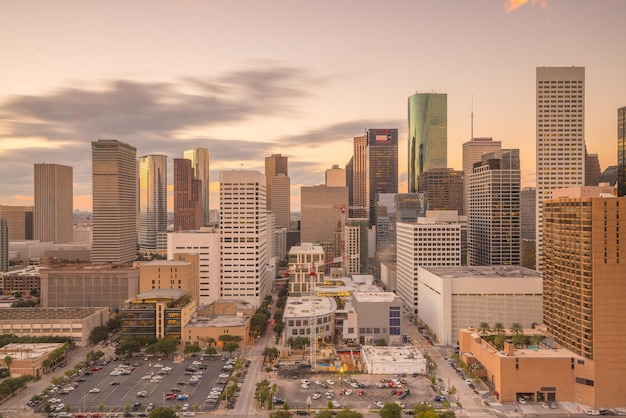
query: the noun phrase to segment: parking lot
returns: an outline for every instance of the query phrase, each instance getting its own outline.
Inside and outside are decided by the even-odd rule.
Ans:
[[[235,362],[219,357],[208,357],[204,359],[200,356],[189,358],[181,362],[155,358],[139,358],[123,361],[100,362],[91,366],[81,374],[50,393],[36,408],[36,412],[45,412],[45,405],[49,404],[57,413],[66,412],[90,412],[94,416],[146,416],[149,411],[157,406],[167,406],[179,411],[186,416],[194,416],[194,411],[211,410],[217,407],[221,395],[232,373],[232,367],[227,364]]]
[[[435,402],[433,397],[441,395],[432,386],[430,380],[424,376],[370,375],[364,374],[355,375],[343,374],[343,382],[339,375],[323,374],[318,374],[309,376],[293,378],[289,376],[281,376],[277,378],[277,388],[276,397],[279,403],[283,401],[287,403],[291,409],[307,409],[307,398],[311,399],[311,409],[327,408],[329,402],[336,401],[335,407],[355,409],[378,408],[386,402],[399,403],[404,409],[410,409],[418,403],[427,402],[436,407],[442,406],[444,402]],[[402,380],[399,385],[391,382],[395,379],[397,383]]]

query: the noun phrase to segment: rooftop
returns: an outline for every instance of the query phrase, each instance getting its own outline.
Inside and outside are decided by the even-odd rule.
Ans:
[[[209,316],[199,316],[188,323],[185,327],[191,327],[206,328],[211,327],[215,328],[236,327],[244,327],[251,317],[247,315],[211,315]]]
[[[29,320],[56,319],[84,319],[103,309],[109,310],[108,308],[101,308],[22,308],[4,309],[0,311],[0,322],[5,322]]]
[[[337,309],[336,301],[332,297],[303,296],[297,297],[289,296],[284,311],[284,317],[307,317],[311,316],[314,309],[316,317],[329,314],[333,312]]]
[[[362,346],[361,351],[364,352],[368,359],[377,363],[381,362],[385,363],[413,361],[424,360],[421,354],[413,345],[407,345],[405,346],[385,346],[381,347],[367,346]]]
[[[179,289],[153,289],[141,293],[130,299],[126,301],[128,302],[135,301],[145,299],[171,299],[175,300],[180,298],[186,294],[186,291]]]
[[[63,343],[12,343],[0,348],[0,355],[4,357],[9,354],[13,360],[27,360],[31,359],[34,360],[63,346]]]
[[[442,278],[456,278],[479,277],[487,278],[492,277],[542,277],[540,272],[519,266],[438,266],[434,267],[420,267]]]
[[[144,262],[140,264],[143,266],[186,266],[191,264],[192,263],[186,261],[170,260],[152,260],[154,261]]]
[[[356,291],[352,294],[354,299],[359,302],[393,302],[398,296],[392,292],[374,291]]]

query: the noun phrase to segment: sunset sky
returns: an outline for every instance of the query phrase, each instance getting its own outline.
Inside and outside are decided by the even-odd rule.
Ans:
[[[407,97],[416,92],[448,93],[448,166],[461,170],[461,144],[470,139],[470,113],[474,109],[474,136],[491,136],[506,148],[521,148],[523,186],[535,186],[535,69],[539,66],[586,66],[586,143],[589,152],[599,154],[601,168],[616,164],[617,108],[626,106],[626,56],[623,45],[623,23],[626,18],[625,0],[582,1],[578,0],[410,0],[222,1],[178,0],[92,1],[0,0],[0,205],[20,205],[33,203],[33,163],[67,164],[74,168],[74,208],[91,210],[91,140],[117,139],[137,147],[138,155],[166,154],[169,172],[184,150],[201,145],[211,151],[211,189],[217,192],[220,170],[240,169],[264,171],[264,157],[276,152],[288,156],[293,198],[292,210],[299,210],[300,187],[323,183],[325,170],[336,163],[343,167],[352,155],[352,139],[368,128],[399,128],[400,192],[407,190]],[[212,210],[219,207],[216,193],[211,200]]]

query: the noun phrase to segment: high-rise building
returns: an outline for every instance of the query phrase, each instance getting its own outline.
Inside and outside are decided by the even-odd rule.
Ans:
[[[139,162],[139,201],[140,205],[139,216],[139,250],[144,253],[158,253],[165,254],[167,247],[166,235],[167,231],[167,167],[166,156],[162,155],[148,155],[140,157]]]
[[[73,242],[73,171],[72,167],[56,164],[42,164],[34,164],[34,239],[44,242],[53,242],[57,244]]]
[[[272,188],[271,195],[272,193],[272,211],[275,217],[275,228],[285,228],[289,229],[290,225],[290,178],[283,174],[279,174],[276,176],[271,178]]]
[[[288,177],[288,157],[284,156],[280,154],[273,154],[270,156],[265,158],[265,174],[266,178],[267,200],[267,209],[273,211],[274,211],[273,203],[271,199],[272,189],[272,178],[280,174]]]
[[[416,222],[419,216],[423,216],[421,203],[421,199],[417,193],[399,193],[391,194],[382,193],[378,195],[376,223],[376,262],[381,263],[396,260],[396,226],[398,222]]]
[[[535,240],[536,219],[536,189],[533,187],[525,187],[521,189],[520,196],[520,214],[521,238],[524,239]]]
[[[433,211],[427,213],[426,217],[420,217],[416,223],[407,223],[401,222],[397,223],[397,293],[402,299],[405,305],[411,313],[418,314],[418,266],[461,266],[461,234],[462,226],[456,211]]]
[[[366,150],[367,154],[366,161],[366,203],[369,213],[369,227],[375,225],[376,206],[377,196],[380,193],[398,193],[398,129],[368,129],[366,134],[367,138]]]
[[[626,196],[626,107],[622,107],[618,109],[618,121],[617,125],[618,130],[617,137],[617,157],[618,163],[617,167],[618,187],[618,196],[622,197]]]
[[[208,149],[204,148],[192,148],[194,149],[184,151],[183,157],[191,161],[194,172],[194,178],[201,181],[202,195],[201,194],[202,208],[202,224],[206,226],[211,224],[210,213],[210,208],[209,204],[210,200],[210,194],[209,187],[210,183],[209,174],[209,166],[210,154]]]
[[[419,192],[424,194],[425,204],[425,210],[453,210],[457,211],[459,215],[464,215],[464,173],[450,168],[435,168],[422,172],[419,179]]]
[[[344,256],[343,265],[345,275],[364,274],[368,272],[369,261],[368,256],[368,219],[351,219],[346,219],[346,223],[343,227],[343,248],[340,248],[340,256]]]
[[[0,272],[7,272],[9,264],[9,236],[8,223],[6,219],[0,216]]]
[[[582,358],[572,362],[572,378],[576,381],[574,398],[580,404],[589,405],[593,408],[623,406],[623,390],[626,386],[626,364],[621,358],[624,347],[623,337],[626,333],[626,324],[621,307],[626,296],[622,251],[624,246],[620,244],[620,235],[626,228],[626,197],[615,198],[611,195],[612,187],[575,187],[552,191],[552,200],[545,200],[543,208],[544,228],[544,267],[543,271],[544,295],[543,314],[545,323],[556,344],[571,351]]]
[[[416,93],[408,98],[408,129],[409,133],[408,144],[408,171],[409,193],[419,192],[419,175],[434,168],[447,168],[447,94],[429,93]]]
[[[469,185],[468,244],[469,263],[473,266],[520,265],[521,261],[520,200],[521,177],[519,154],[519,149],[510,149],[484,154],[481,162],[475,163],[473,173],[469,175],[468,181]]]
[[[543,266],[543,201],[551,199],[551,190],[585,184],[585,173],[585,71],[585,67],[537,67],[536,72],[537,89],[536,94],[536,136],[537,140],[536,153],[536,180],[537,216],[536,241],[537,249],[536,253],[537,269],[541,270]]]
[[[33,206],[12,206],[0,205],[0,216],[6,219],[9,231],[9,235],[8,237],[9,241],[14,241],[33,240]]]
[[[345,221],[345,209],[348,203],[348,192],[347,187],[327,187],[322,185],[307,187],[301,187],[301,222],[300,227],[301,235],[301,242],[321,243],[334,241],[334,233],[340,224]],[[330,258],[334,256],[327,253],[325,257]]]
[[[175,158],[173,178],[174,186],[174,231],[189,230],[193,230],[201,228],[203,224],[202,197],[202,180],[195,178],[194,170],[192,166],[192,161],[188,159]]]
[[[261,172],[251,171],[221,171],[220,176],[220,207],[221,251],[222,263],[220,296],[224,298],[245,300],[255,306],[259,306],[271,289],[271,279],[268,274],[269,249],[267,239],[267,221],[265,176]]]
[[[136,148],[116,140],[100,140],[92,142],[92,176],[93,198],[93,238],[91,259],[94,264],[110,263],[117,264],[129,262],[136,259],[137,244],[137,214],[138,206],[137,171]]]
[[[363,218],[368,217],[367,200],[366,186],[367,182],[367,135],[354,137],[353,142],[352,173],[352,201],[350,204],[349,217],[354,218]]]
[[[585,186],[598,186],[598,179],[602,173],[599,160],[598,154],[592,154],[588,153],[585,146]]]
[[[324,276],[324,251],[322,247],[305,242],[298,246],[292,246],[288,253],[289,271],[289,292],[290,296],[310,295],[314,287],[323,284]]]
[[[473,173],[473,168],[474,164],[480,162],[483,154],[497,151],[501,149],[501,141],[493,141],[493,139],[488,137],[480,137],[478,138],[473,138],[469,141],[463,144],[463,168],[464,178],[467,179],[469,175]],[[464,212],[462,213],[468,214],[469,184],[466,180],[464,184]]]
[[[347,187],[346,180],[346,169],[339,168],[339,165],[333,165],[331,169],[327,169],[325,173],[325,183],[327,187]]]

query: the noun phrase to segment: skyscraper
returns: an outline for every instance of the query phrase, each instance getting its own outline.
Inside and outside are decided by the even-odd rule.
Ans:
[[[622,197],[626,196],[626,107],[618,108],[618,124],[617,143],[618,175],[618,196]]]
[[[473,168],[474,164],[481,161],[481,156],[486,153],[493,152],[501,149],[501,141],[493,141],[493,139],[488,137],[481,137],[477,138],[472,138],[470,141],[463,143],[463,166],[464,178],[468,180],[468,176],[473,173]],[[468,214],[469,184],[466,180],[464,184],[464,212],[462,213]]]
[[[626,328],[622,308],[626,292],[622,252],[624,247],[620,242],[620,231],[626,230],[626,198],[611,197],[612,187],[575,187],[553,191],[552,200],[544,201],[543,211],[544,221],[544,256],[543,283],[544,287],[543,308],[544,322],[557,345],[571,351],[582,358],[576,361],[572,360],[572,378],[576,381],[574,398],[579,403],[593,408],[623,406],[624,396],[623,389],[626,385],[626,364],[622,358]]]
[[[195,178],[194,171],[191,160],[187,159],[174,158],[174,173],[173,177],[174,187],[174,231],[189,230],[193,230],[200,229],[203,224],[202,217],[203,213],[202,208],[202,180]]]
[[[425,210],[456,210],[459,215],[464,215],[464,209],[463,205],[464,199],[464,173],[461,171],[457,171],[451,168],[434,168],[421,173],[419,180],[419,192],[424,194],[425,204]]]
[[[346,180],[346,170],[341,168],[337,165],[333,165],[331,169],[327,169],[325,173],[325,183],[327,187],[347,187]]]
[[[469,183],[468,244],[469,261],[471,266],[514,265],[520,265],[521,261],[520,197],[521,176],[519,154],[519,149],[509,149],[483,155],[481,162],[475,164],[473,173],[469,175],[467,183]]]
[[[353,142],[352,175],[352,201],[349,205],[353,207],[349,211],[349,217],[354,218],[363,218],[368,217],[366,185],[367,183],[367,135],[354,137]]]
[[[8,237],[9,233],[8,227],[8,223],[6,219],[0,216],[0,272],[7,272],[8,270],[9,241]]]
[[[267,209],[271,211],[275,211],[274,210],[271,198],[272,188],[272,178],[280,174],[288,176],[288,157],[284,156],[280,154],[273,154],[270,156],[265,158],[265,174],[266,178],[267,200]]]
[[[220,296],[224,298],[237,299],[242,299],[258,307],[270,290],[271,282],[268,272],[268,265],[270,248],[268,246],[265,176],[260,172],[254,171],[222,171],[220,175],[221,252],[222,256],[221,288]]]
[[[68,243],[73,241],[73,171],[72,167],[55,164],[34,164],[34,239],[45,242]]]
[[[369,213],[369,227],[375,225],[376,207],[377,195],[380,193],[398,193],[398,129],[368,129],[367,134],[366,155],[366,203]]]
[[[536,94],[536,132],[537,144],[536,149],[537,167],[536,172],[537,232],[536,239],[537,249],[536,253],[537,269],[541,270],[543,266],[543,201],[551,199],[551,191],[555,189],[583,185],[585,181],[585,142],[584,138],[585,126],[584,120],[585,98],[585,67],[537,67],[536,72],[537,89]]]
[[[408,144],[408,178],[409,184],[408,193],[414,193],[419,191],[419,176],[424,172],[434,168],[447,168],[447,94],[427,93],[416,93],[408,98],[408,129],[409,133]]]
[[[202,217],[202,224],[206,226],[210,224],[210,208],[209,204],[210,200],[209,183],[210,185],[209,174],[209,166],[210,154],[208,149],[204,148],[194,148],[190,150],[184,151],[183,157],[191,161],[194,172],[194,178],[201,181],[202,197],[201,195]]]
[[[139,162],[139,201],[140,205],[139,216],[139,248],[141,252],[148,253],[165,253],[167,242],[166,238],[167,228],[167,167],[166,156],[162,155],[148,155],[140,157]]]
[[[271,211],[275,217],[275,228],[283,228],[290,229],[290,178],[283,174],[279,174],[271,178],[272,187],[271,194],[272,204],[273,206]]]
[[[92,142],[92,176],[93,198],[93,238],[91,259],[93,263],[110,263],[117,264],[129,262],[136,259],[137,242],[137,171],[136,148],[116,140],[100,140]]]
[[[6,219],[9,231],[9,235],[8,239],[11,241],[32,240],[33,238],[33,206],[12,206],[0,205],[0,216]]]
[[[344,212],[348,202],[348,192],[347,187],[327,187],[324,185],[318,185],[307,187],[301,187],[301,223],[300,232],[301,242],[317,243],[330,242],[334,240],[334,233],[340,224],[345,221],[344,216],[342,216],[342,208]],[[331,258],[336,255],[326,253],[327,258]]]

